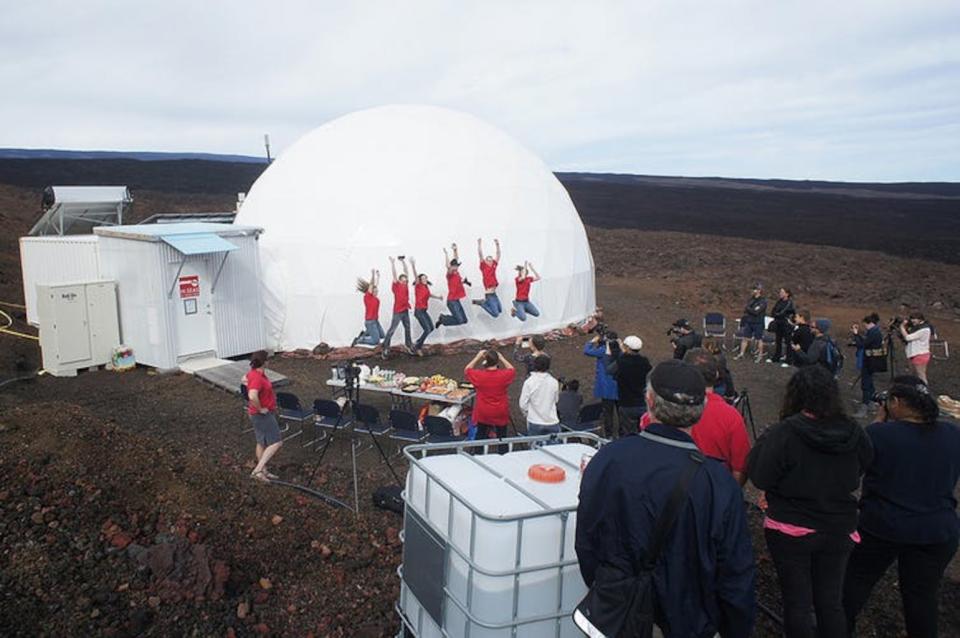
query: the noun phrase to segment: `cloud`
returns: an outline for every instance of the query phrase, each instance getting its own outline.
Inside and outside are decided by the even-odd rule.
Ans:
[[[327,120],[360,108],[397,102],[437,104],[471,112],[506,130],[557,170],[569,170],[873,180],[960,179],[960,4],[920,0],[911,3],[627,2],[305,2],[55,2],[42,0],[8,7],[0,27],[0,144],[7,146],[260,153],[262,134],[269,131],[277,151]]]

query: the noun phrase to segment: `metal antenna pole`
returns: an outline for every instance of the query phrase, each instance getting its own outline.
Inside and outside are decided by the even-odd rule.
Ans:
[[[264,141],[266,153],[267,162],[268,164],[272,163],[269,134],[264,134]]]

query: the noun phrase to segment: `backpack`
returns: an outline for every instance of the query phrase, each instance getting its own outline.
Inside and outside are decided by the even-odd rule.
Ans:
[[[826,337],[826,345],[824,349],[824,362],[827,369],[833,374],[835,378],[838,378],[843,367],[844,361],[844,356],[834,340],[830,337]]]

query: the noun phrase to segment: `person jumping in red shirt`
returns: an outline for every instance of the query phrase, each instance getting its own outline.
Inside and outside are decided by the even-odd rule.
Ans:
[[[406,262],[404,256],[398,257],[403,268],[403,272],[398,278],[395,260],[391,255],[390,260],[393,279],[392,290],[394,297],[393,315],[390,326],[383,340],[383,346],[381,355],[383,360],[388,360],[391,339],[398,326],[402,323],[404,328],[405,346],[407,352],[411,355],[415,354],[413,347],[409,314],[410,307],[409,296],[409,280]]]
[[[499,239],[495,239],[496,257],[489,256],[483,257],[482,239],[478,238],[477,243],[480,266],[485,296],[484,300],[472,300],[473,304],[478,305],[494,318],[498,317],[502,312],[502,305],[496,293],[498,283],[496,272],[501,256]]]
[[[453,256],[451,260],[446,247],[444,250],[446,275],[448,291],[447,306],[451,314],[441,314],[436,321],[436,327],[462,325],[467,323],[467,316],[460,300],[466,297],[464,285],[471,286],[469,280],[462,278],[459,272],[460,262],[458,258],[458,249],[455,242],[451,246]]]
[[[414,289],[415,296],[414,315],[422,329],[422,334],[415,343],[414,350],[418,356],[423,356],[422,348],[427,337],[434,329],[433,324],[428,314],[429,299],[433,298],[441,301],[443,296],[431,294],[430,289],[431,283],[427,275],[422,273],[418,274],[414,258],[411,256],[410,261],[415,280]]]
[[[530,289],[533,282],[540,280],[540,276],[531,263],[527,261],[521,266],[516,266],[517,276],[515,279],[516,287],[516,297],[513,303],[513,308],[510,314],[520,320],[525,321],[528,315],[536,317],[540,316],[540,311],[530,300]],[[529,275],[532,271],[533,276]]]
[[[508,390],[515,377],[515,367],[496,350],[480,350],[474,358],[465,366],[464,375],[467,380],[474,385],[476,393],[472,417],[477,428],[476,439],[479,441],[495,437],[502,439],[507,435],[507,427],[510,422],[510,411]],[[498,451],[502,454],[506,452],[507,445],[500,445]]]
[[[379,321],[379,312],[380,302],[378,296],[379,270],[372,269],[369,281],[358,277],[356,288],[362,294],[365,312],[364,317],[365,329],[351,342],[351,347],[360,344],[374,346],[379,344],[384,335],[383,329]]]

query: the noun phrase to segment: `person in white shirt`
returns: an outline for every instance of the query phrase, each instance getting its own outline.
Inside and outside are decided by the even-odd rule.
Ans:
[[[931,358],[930,347],[930,340],[932,336],[932,330],[922,313],[914,312],[908,317],[909,331],[905,321],[900,323],[899,328],[902,336],[906,343],[905,348],[905,354],[916,375],[926,384],[928,383],[926,371]]]
[[[559,398],[560,386],[559,381],[549,373],[550,363],[550,357],[543,355],[538,355],[533,360],[530,374],[523,385],[519,401],[519,406],[527,420],[527,434],[532,436],[559,433],[560,429],[559,420],[556,406]]]

